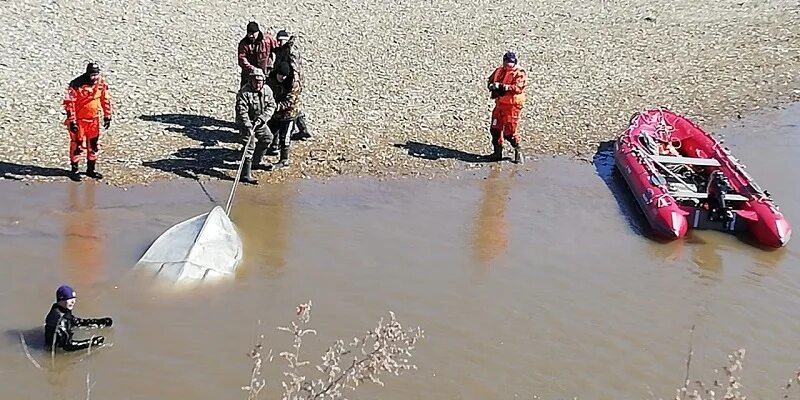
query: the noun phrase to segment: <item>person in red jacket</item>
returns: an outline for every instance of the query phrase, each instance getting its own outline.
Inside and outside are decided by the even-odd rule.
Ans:
[[[259,26],[256,22],[252,21],[247,24],[247,35],[238,43],[238,63],[241,68],[241,78],[240,87],[242,87],[248,82],[249,76],[253,69],[260,68],[266,77],[268,75],[273,66],[275,56],[273,52],[279,45],[276,39],[269,32],[265,33],[261,32]]]
[[[515,151],[514,162],[519,164],[523,162],[517,129],[521,113],[526,97],[525,92],[527,81],[527,72],[518,65],[517,54],[509,51],[503,55],[503,65],[495,69],[488,80],[488,88],[491,94],[491,98],[495,100],[495,105],[491,118],[490,134],[492,138],[493,152],[489,159],[495,161],[502,161],[503,142],[504,138],[510,141]]]
[[[84,74],[72,80],[67,89],[63,104],[66,114],[66,119],[64,123],[68,128],[70,136],[69,154],[71,167],[70,174],[70,179],[77,181],[81,180],[78,170],[81,152],[86,151],[87,166],[86,175],[95,179],[102,179],[103,175],[96,171],[96,164],[100,131],[100,123],[99,112],[102,108],[103,120],[103,128],[108,129],[111,123],[111,97],[108,86],[100,74],[100,67],[95,63],[89,63]]]

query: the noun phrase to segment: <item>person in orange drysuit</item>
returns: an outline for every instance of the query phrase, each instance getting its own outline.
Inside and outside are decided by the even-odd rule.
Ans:
[[[108,129],[111,123],[111,100],[108,86],[100,75],[100,67],[95,63],[89,63],[84,74],[72,80],[68,86],[63,104],[67,115],[64,123],[68,128],[70,135],[69,155],[71,164],[70,179],[77,181],[81,180],[78,170],[78,165],[81,153],[86,150],[87,166],[86,175],[95,179],[102,179],[103,175],[96,171],[96,164],[100,131],[100,119],[98,113],[102,107],[103,121],[103,128]]]
[[[523,157],[520,149],[519,138],[517,134],[518,123],[526,96],[524,92],[527,84],[527,72],[519,66],[516,54],[509,51],[503,55],[503,65],[497,68],[488,79],[488,88],[491,94],[491,98],[495,100],[495,105],[491,118],[490,132],[492,139],[493,153],[488,158],[493,161],[502,161],[503,142],[504,138],[510,141],[515,151],[514,163],[523,163]]]

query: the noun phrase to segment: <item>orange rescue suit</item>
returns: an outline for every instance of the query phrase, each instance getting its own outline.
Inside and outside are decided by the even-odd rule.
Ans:
[[[100,134],[100,122],[98,112],[102,109],[104,119],[111,119],[111,99],[108,86],[100,76],[93,84],[87,75],[82,75],[71,82],[67,89],[63,104],[67,117],[64,123],[68,128],[74,122],[79,127],[77,132],[70,132],[70,161],[75,164],[79,161],[82,148],[87,150],[87,160],[92,161],[97,159],[98,146],[97,142]]]
[[[504,85],[507,89],[499,96],[495,98],[495,105],[492,115],[490,131],[492,135],[493,144],[502,146],[504,137],[508,139],[515,148],[519,145],[519,139],[517,133],[517,128],[522,109],[526,99],[525,91],[527,83],[527,72],[516,64],[512,67],[505,65],[499,67],[489,76],[488,83],[490,87],[494,84]]]

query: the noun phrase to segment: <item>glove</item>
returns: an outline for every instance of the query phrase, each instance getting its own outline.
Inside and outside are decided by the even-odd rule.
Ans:
[[[99,320],[100,324],[101,324],[107,327],[111,327],[113,323],[113,322],[112,318],[108,317],[104,317]]]
[[[111,117],[107,117],[109,118],[104,118],[103,123],[103,128],[105,129],[109,129],[111,124]]]
[[[104,337],[102,336],[97,336],[92,338],[91,343],[92,346],[100,346],[104,344]]]
[[[511,90],[511,88],[510,86],[506,84],[502,84],[501,87],[501,88],[503,92],[507,92]]]
[[[69,131],[73,133],[77,134],[79,130],[78,127],[77,123],[74,121],[73,121],[69,123]]]

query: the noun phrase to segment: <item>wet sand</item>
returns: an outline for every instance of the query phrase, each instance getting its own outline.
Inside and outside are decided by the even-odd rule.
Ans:
[[[425,399],[548,398],[622,398],[671,397],[683,379],[690,326],[695,325],[692,376],[709,378],[712,370],[725,364],[725,355],[741,347],[747,348],[743,380],[750,398],[774,398],[800,362],[793,345],[800,337],[800,324],[795,317],[800,300],[800,242],[796,238],[784,249],[763,252],[728,234],[695,231],[687,240],[664,244],[647,238],[629,195],[608,177],[602,153],[594,165],[556,158],[519,166],[490,166],[440,179],[298,181],[239,190],[232,215],[245,241],[246,261],[234,281],[185,293],[157,292],[149,283],[128,279],[129,268],[164,229],[214,206],[197,182],[174,182],[120,189],[88,183],[27,186],[0,181],[5,206],[0,213],[0,252],[6,259],[0,273],[0,328],[7,339],[0,342],[0,398],[83,398],[86,372],[96,381],[92,398],[233,398],[247,381],[250,365],[246,356],[260,319],[268,348],[287,349],[291,341],[273,328],[292,319],[295,305],[309,299],[315,303],[311,323],[320,332],[303,352],[313,359],[336,338],[358,335],[392,309],[405,324],[422,326],[427,333],[414,358],[420,369],[403,377],[386,379],[386,388],[365,387],[352,398]],[[729,146],[763,188],[770,190],[789,220],[800,225],[800,181],[794,172],[800,141],[800,105],[786,111],[749,116],[725,132]],[[34,329],[41,325],[56,286],[66,280],[78,288],[78,315],[113,315],[116,324],[107,336],[114,345],[78,362],[79,357],[63,357],[45,373],[36,369],[24,356],[17,334],[21,329],[33,343],[35,358],[46,364],[47,356],[36,350]],[[277,396],[280,363],[268,367],[269,399]],[[212,198],[223,203],[229,186],[218,182],[205,187]]]

